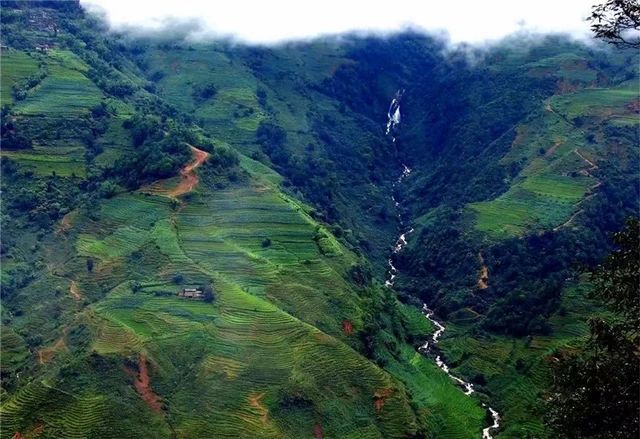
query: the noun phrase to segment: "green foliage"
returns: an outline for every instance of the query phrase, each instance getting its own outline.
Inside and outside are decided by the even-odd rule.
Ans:
[[[640,400],[637,390],[640,386],[640,356],[637,348],[640,341],[638,286],[640,279],[640,223],[636,218],[628,221],[626,229],[614,235],[614,242],[618,247],[593,274],[595,296],[606,303],[613,313],[612,319],[594,318],[590,321],[590,337],[581,352],[561,352],[559,361],[554,367],[554,380],[549,403],[549,424],[560,437],[575,438],[620,438],[633,437],[639,434],[640,419],[637,410]]]
[[[201,46],[112,34],[72,4],[22,2],[2,13],[3,69],[2,100],[10,103],[13,84],[26,96],[3,111],[2,160],[3,403],[0,411],[4,435],[32,435],[40,420],[51,437],[307,437],[321,433],[327,437],[478,437],[487,420],[479,402],[489,398],[505,417],[505,437],[545,436],[538,407],[546,371],[546,353],[585,332],[578,318],[590,311],[565,288],[576,264],[593,262],[607,249],[603,235],[616,227],[638,193],[632,177],[637,165],[633,83],[634,56],[595,52],[557,38],[524,49],[498,46],[471,65],[461,53],[443,55],[442,42],[406,33],[386,39],[354,38],[348,45],[328,40],[293,46],[250,48],[217,42]],[[475,377],[479,397],[468,398],[432,362],[415,351],[433,329],[418,311],[401,303],[379,283],[398,224],[390,194],[395,185],[395,196],[406,208],[401,217],[416,227],[406,251],[393,257],[402,274],[395,285],[410,304],[425,299],[450,321],[442,352],[464,377]],[[406,115],[394,146],[383,134],[388,100],[401,87],[408,89],[401,104]],[[150,391],[161,399],[159,412],[146,405],[133,383],[146,366]],[[204,285],[206,301],[177,297],[180,286]],[[210,154],[197,170],[185,166],[193,160],[191,145]],[[488,289],[476,288],[481,263],[488,267]],[[173,198],[172,190],[187,181],[191,192]],[[414,170],[398,187],[402,161]],[[50,49],[26,54],[45,40]],[[576,150],[599,168],[589,169]]]
[[[154,180],[171,177],[176,174],[179,168],[187,162],[190,157],[190,151],[187,144],[195,139],[194,134],[187,128],[174,123],[162,123],[158,117],[154,116],[136,114],[134,117],[125,121],[124,126],[131,129],[133,141],[136,148],[133,153],[122,157],[114,162],[113,173],[121,178],[125,186],[132,188],[136,188],[145,183]]]
[[[200,102],[208,100],[212,98],[216,95],[217,91],[215,84],[211,83],[206,84],[198,84],[194,87],[193,92],[193,96],[195,100]]]

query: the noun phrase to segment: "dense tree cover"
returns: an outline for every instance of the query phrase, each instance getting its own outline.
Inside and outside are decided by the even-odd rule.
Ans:
[[[519,336],[548,333],[549,329],[546,319],[558,308],[563,287],[576,277],[581,267],[593,265],[611,248],[606,236],[619,228],[626,216],[634,212],[640,191],[634,175],[606,168],[601,171],[609,174],[598,195],[586,203],[582,217],[582,226],[576,229],[563,229],[509,239],[487,246],[478,234],[468,233],[463,215],[458,210],[441,208],[432,213],[429,224],[420,230],[420,235],[411,238],[409,247],[397,256],[395,264],[403,274],[397,282],[399,288],[430,303],[443,317],[466,306],[486,315],[480,324],[484,329]],[[478,292],[476,284],[480,265],[478,254],[480,250],[489,269],[491,280],[487,289]]]
[[[19,169],[9,158],[1,157],[3,182],[11,181],[11,186],[14,190],[3,192],[3,213],[11,212],[15,210],[26,213],[26,220],[22,226],[47,229],[78,204],[78,196],[81,190],[75,184],[67,179],[54,176],[48,179],[36,179],[32,172]],[[21,221],[20,217],[3,216],[4,219],[13,223]]]
[[[28,149],[32,148],[32,140],[21,132],[17,130],[15,118],[11,116],[10,107],[6,105],[2,107],[1,114],[0,128],[2,147],[6,150],[13,150]]]
[[[544,44],[536,44],[519,54],[516,62],[504,63],[505,58],[514,57],[508,46],[497,46],[476,59],[454,53],[447,62],[430,63],[425,59],[423,67],[428,74],[413,78],[401,100],[403,119],[397,139],[399,157],[414,170],[403,192],[396,195],[414,218],[429,212],[428,224],[410,239],[411,244],[398,258],[396,265],[403,274],[397,284],[399,289],[420,297],[437,307],[443,316],[467,306],[485,315],[481,327],[494,331],[520,335],[544,333],[549,330],[546,319],[557,307],[566,279],[574,277],[576,266],[593,262],[607,250],[605,234],[619,227],[625,214],[631,211],[638,193],[633,170],[602,169],[606,184],[599,189],[600,195],[586,204],[583,219],[587,224],[576,232],[564,230],[487,245],[481,235],[470,232],[471,218],[463,217],[460,208],[467,203],[496,197],[507,189],[521,169],[522,164],[516,161],[504,166],[499,159],[510,149],[516,135],[515,126],[531,115],[544,99],[557,92],[558,82],[552,76],[526,74],[526,65],[542,58],[575,52],[588,60],[590,68],[602,71],[601,80],[608,77],[627,79],[629,74],[584,48],[551,36]],[[363,57],[358,65],[345,67],[335,75],[350,85],[340,88],[333,82],[332,89],[345,93],[356,106],[375,105],[357,91],[356,78],[369,78],[368,88],[375,89],[385,57]],[[479,268],[478,253],[482,248],[493,279],[488,290],[477,293],[476,284]],[[603,129],[607,138],[616,139],[625,144],[637,144],[637,132],[608,125]],[[396,41],[396,53],[405,54],[406,47]],[[405,87],[406,80],[396,82]]]
[[[590,320],[590,336],[581,352],[560,352],[558,361],[554,366],[554,380],[550,396],[548,421],[559,438],[626,438],[637,437],[640,433],[640,416],[638,410],[640,403],[640,223],[637,219],[631,219],[624,230],[615,234],[613,240],[617,247],[593,273],[594,296],[608,306],[613,315],[605,317],[595,317]]]
[[[136,188],[143,183],[158,179],[170,177],[176,174],[182,164],[186,163],[191,155],[188,144],[195,141],[195,135],[185,128],[169,123],[163,124],[158,117],[147,115],[136,115],[124,123],[124,127],[131,129],[135,149],[134,153],[125,155],[116,162],[113,169],[114,173],[123,179],[125,185],[130,188]]]
[[[353,39],[344,56],[351,60],[338,66],[330,77],[310,87],[341,102],[339,111],[314,117],[313,131],[318,143],[308,145],[302,152],[289,142],[289,133],[273,119],[262,123],[255,136],[262,150],[253,157],[264,162],[263,152],[287,179],[285,183],[300,191],[330,222],[345,223],[351,215],[368,216],[379,227],[396,221],[396,215],[381,203],[369,210],[336,208],[342,196],[365,199],[369,196],[350,194],[344,189],[359,180],[381,187],[397,178],[402,161],[415,171],[395,194],[406,210],[407,220],[429,213],[428,225],[411,237],[409,248],[395,261],[402,273],[397,289],[429,301],[445,316],[467,306],[483,314],[482,329],[521,336],[548,333],[547,317],[557,309],[567,279],[573,279],[577,266],[592,263],[607,250],[605,234],[619,227],[637,192],[632,171],[602,170],[605,183],[599,190],[599,195],[585,204],[579,230],[566,230],[487,244],[481,235],[471,232],[471,219],[463,215],[461,208],[467,203],[495,198],[508,189],[524,166],[522,159],[503,164],[500,159],[508,152],[517,136],[517,126],[536,116],[547,98],[562,91],[561,75],[532,73],[541,60],[582,59],[597,84],[605,86],[633,78],[634,73],[618,58],[554,36],[535,42],[524,42],[516,51],[511,41],[480,52],[464,47],[444,54],[441,40],[409,33],[382,40],[373,38]],[[356,149],[352,140],[340,134],[340,119],[345,110],[357,115],[364,134],[373,123],[371,150]],[[381,136],[390,99],[398,89],[406,89],[401,100],[402,121],[395,148]],[[597,133],[591,129],[592,121],[578,117],[567,122],[591,130],[587,137],[592,143],[602,136],[627,144],[637,143],[637,134],[631,129],[606,125]],[[268,84],[277,86],[271,64],[279,59],[274,51],[255,48],[250,51],[254,71]],[[493,277],[488,291],[476,292],[480,250],[484,255]],[[377,254],[365,237],[352,242],[371,255]],[[579,88],[588,85],[578,77],[572,87]]]
[[[336,221],[338,217],[334,201],[335,189],[335,170],[332,162],[321,157],[316,149],[316,145],[311,143],[304,148],[303,154],[296,154],[287,144],[287,133],[282,127],[269,121],[262,121],[256,132],[256,142],[261,146],[261,150],[275,166],[287,179],[286,184],[291,185],[303,191],[309,201],[318,207],[322,213],[322,217],[328,221]],[[252,158],[263,161],[260,153],[255,153]]]
[[[193,97],[198,101],[205,101],[210,99],[216,95],[217,91],[215,84],[211,83],[206,84],[201,84],[203,85],[198,84],[194,86],[193,93]]]

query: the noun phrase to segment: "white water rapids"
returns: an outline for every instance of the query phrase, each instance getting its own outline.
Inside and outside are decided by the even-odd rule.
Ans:
[[[419,352],[425,355],[433,355],[432,350],[432,346],[436,345],[439,339],[446,329],[445,326],[434,318],[434,311],[428,308],[427,304],[423,304],[422,312],[426,319],[430,321],[436,328],[430,339],[418,348]],[[388,277],[384,284],[388,287],[392,288],[398,275],[398,271],[393,262],[393,255],[402,251],[407,244],[407,236],[415,230],[410,227],[401,233],[395,244],[391,255],[388,260],[389,269],[388,272]],[[399,124],[401,119],[400,106],[400,98],[405,90],[398,90],[390,105],[388,112],[388,120],[386,128],[386,135],[391,135],[394,145],[396,142],[395,133]],[[447,364],[442,360],[441,356],[435,353],[435,361],[437,366],[442,370],[463,389],[465,395],[470,396],[475,392],[473,384],[465,381],[459,377],[452,374]],[[492,419],[492,424],[482,430],[482,439],[493,439],[492,432],[500,427],[500,416],[498,412],[491,407],[487,407]],[[403,171],[393,185],[394,192],[396,187],[413,171],[406,164],[402,163]],[[401,228],[405,228],[401,213],[399,212],[400,204],[395,197],[395,193],[392,194],[392,199],[398,212],[397,214]],[[482,407],[487,406],[483,402]]]

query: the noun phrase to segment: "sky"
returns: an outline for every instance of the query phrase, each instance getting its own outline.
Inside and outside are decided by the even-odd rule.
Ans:
[[[102,9],[113,29],[133,28],[141,31],[162,30],[169,22],[197,20],[203,25],[194,33],[194,37],[230,37],[244,43],[269,44],[308,39],[347,32],[391,33],[410,27],[438,33],[445,31],[453,43],[483,43],[497,40],[517,31],[567,33],[579,38],[588,36],[588,25],[584,20],[589,14],[591,6],[600,0],[353,0],[120,0],[81,0],[81,4],[90,9]]]

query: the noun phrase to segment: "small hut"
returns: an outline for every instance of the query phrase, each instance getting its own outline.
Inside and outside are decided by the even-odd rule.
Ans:
[[[197,288],[183,288],[179,293],[178,291],[178,296],[191,299],[202,299],[204,298],[204,294],[202,290]]]

